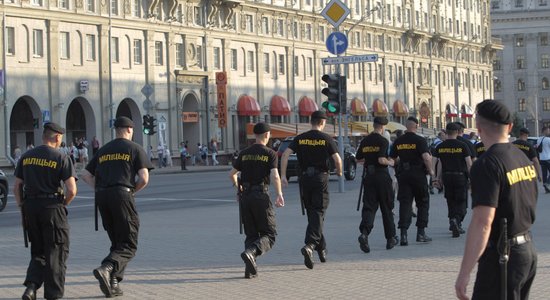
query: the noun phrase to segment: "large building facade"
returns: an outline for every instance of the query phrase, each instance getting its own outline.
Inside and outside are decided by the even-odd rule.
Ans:
[[[4,119],[0,126],[0,166],[8,163],[14,148],[39,143],[43,121],[56,121],[67,128],[67,142],[79,137],[98,137],[102,144],[114,137],[110,124],[115,117],[123,115],[132,118],[136,124],[134,140],[146,147],[167,144],[173,152],[183,140],[192,145],[216,139],[221,149],[230,152],[246,145],[246,124],[263,120],[273,123],[306,123],[311,113],[323,102],[321,75],[336,72],[336,66],[322,64],[321,58],[330,56],[324,43],[333,29],[320,13],[327,3],[323,0],[187,0],[2,0],[2,98],[0,105]],[[492,40],[488,0],[388,0],[384,1],[344,0],[352,12],[338,30],[348,34],[349,46],[344,55],[379,54],[378,62],[350,64],[340,70],[347,77],[348,121],[365,121],[374,114],[387,114],[397,122],[409,115],[418,116],[422,127],[437,128],[458,117],[472,127],[472,107],[482,99],[492,97],[492,60],[498,44]],[[154,115],[159,122],[156,135],[146,136],[141,133],[141,119],[144,114]],[[226,81],[225,94],[219,92],[216,76],[221,74]],[[225,106],[219,107],[219,96],[225,97]]]
[[[504,51],[498,51],[494,58],[494,86],[495,98],[504,101],[512,110],[517,112],[518,121],[524,126],[528,127],[534,136],[539,135],[542,126],[550,126],[550,4],[548,0],[526,1],[518,0],[512,1],[492,0],[491,4],[493,28],[492,32],[495,37],[501,39],[504,46]]]

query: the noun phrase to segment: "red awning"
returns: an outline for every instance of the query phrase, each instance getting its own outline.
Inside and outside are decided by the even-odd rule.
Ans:
[[[408,107],[406,105],[402,100],[395,100],[393,106],[393,112],[395,117],[407,117],[409,113]]]
[[[457,107],[453,104],[450,104],[450,103],[446,105],[446,116],[449,117],[457,117],[458,115],[458,111]]]
[[[271,115],[278,116],[286,116],[290,115],[291,111],[290,106],[287,100],[280,96],[276,95],[272,97],[270,105],[270,109]]]
[[[244,95],[239,98],[237,106],[238,115],[241,116],[258,116],[261,114],[261,110],[259,105],[257,101],[252,97],[247,95]]]
[[[364,102],[357,98],[354,98],[351,102],[351,114],[354,116],[363,116],[367,115],[368,111],[366,104]]]
[[[473,116],[474,111],[473,110],[469,105],[465,104],[463,104],[461,108],[461,116],[463,117],[472,118]]]
[[[386,104],[381,100],[379,99],[375,99],[372,106],[373,114],[375,117],[378,116],[387,116],[388,114],[388,108]]]
[[[303,96],[299,102],[299,115],[302,116],[309,116],[315,111],[319,110],[319,109],[316,103],[310,98],[306,96]]]

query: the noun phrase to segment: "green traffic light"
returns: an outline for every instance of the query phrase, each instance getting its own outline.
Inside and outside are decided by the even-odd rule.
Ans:
[[[150,129],[149,128],[145,128],[144,127],[143,132],[145,135],[149,135],[150,131]]]
[[[336,113],[338,109],[334,104],[329,101],[326,101],[322,103],[322,107],[326,109],[328,112],[332,113]]]

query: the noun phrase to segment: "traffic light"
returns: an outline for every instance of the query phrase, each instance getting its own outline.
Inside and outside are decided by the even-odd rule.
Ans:
[[[328,99],[322,103],[322,107],[326,109],[329,113],[339,113],[342,109],[345,113],[346,103],[346,77],[338,74],[326,74],[322,76],[322,80],[327,83],[328,87],[322,90],[322,94],[326,95]]]
[[[156,125],[155,124],[156,118],[148,114],[143,116],[143,133],[147,135],[153,135],[157,132],[155,130]]]

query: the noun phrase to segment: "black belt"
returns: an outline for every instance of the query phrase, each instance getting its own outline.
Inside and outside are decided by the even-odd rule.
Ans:
[[[131,192],[135,191],[133,189],[125,186],[112,186],[108,187],[96,187],[95,191],[98,192],[102,191],[106,191],[115,189],[116,190],[120,190],[131,193]]]
[[[512,246],[520,245],[525,244],[531,241],[532,239],[530,233],[526,233],[524,234],[520,234],[513,237],[509,239],[509,245]],[[498,245],[498,243],[494,241],[490,240],[488,242],[488,247],[494,247]]]
[[[45,194],[31,194],[25,195],[25,198],[32,198],[49,199],[57,199],[62,197],[63,196],[57,193],[53,193],[49,194],[47,193],[43,193]]]
[[[254,191],[257,192],[261,192],[268,193],[269,189],[269,186],[266,184],[256,184],[242,183],[243,192],[250,192]]]
[[[443,174],[446,175],[463,175],[466,173],[462,172],[446,171],[444,171]]]
[[[317,168],[315,167],[307,167],[301,174],[304,176],[313,176],[321,174],[328,174],[328,172]]]

